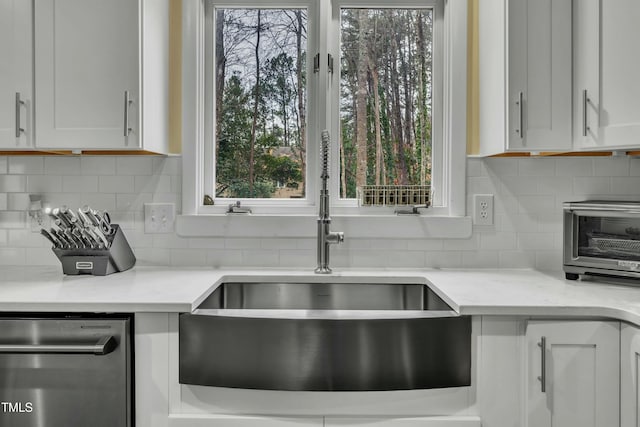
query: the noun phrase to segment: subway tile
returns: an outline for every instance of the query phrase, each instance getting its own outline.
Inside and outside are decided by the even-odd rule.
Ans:
[[[37,248],[46,247],[50,247],[49,243],[44,236],[43,236],[38,232],[36,233],[32,232],[30,227],[28,228],[18,229],[14,229],[8,230],[8,245],[12,247],[33,247]]]
[[[507,251],[499,251],[499,268],[534,268],[536,265],[536,251],[515,251],[509,250]]]
[[[277,250],[296,249],[298,245],[298,239],[292,238],[265,238],[260,240],[260,247],[263,249],[272,249]]]
[[[587,195],[585,196],[600,194],[605,194],[609,193],[611,188],[610,183],[610,178],[606,177],[573,177],[573,193],[579,195]]]
[[[198,249],[170,249],[170,266],[207,266],[207,261],[206,252]]]
[[[189,248],[189,238],[183,238],[171,233],[166,234],[153,234],[153,242],[154,247],[163,248]]]
[[[116,158],[116,175],[152,175],[152,158],[144,156],[122,156]]]
[[[514,176],[518,175],[518,164],[516,159],[510,158],[489,158],[484,160],[486,169],[488,174],[500,177],[505,176]]]
[[[425,254],[425,266],[429,268],[454,268],[462,266],[462,253],[459,251],[426,251]]]
[[[50,248],[43,248],[29,247],[24,249],[25,253],[26,264],[29,265],[52,266],[56,266],[60,267],[60,271],[62,271],[61,263],[54,253]]]
[[[171,179],[170,190],[173,193],[180,194],[182,191],[182,176],[180,175],[174,175],[169,178]]]
[[[25,248],[0,248],[0,265],[5,266],[21,266],[26,264]]]
[[[478,248],[479,237],[477,233],[466,239],[445,239],[443,242],[443,251],[455,251],[470,250],[474,250]]]
[[[261,240],[258,238],[226,238],[224,241],[224,247],[230,249],[257,249],[261,247]]]
[[[3,193],[21,192],[25,192],[27,187],[27,177],[22,175],[0,175],[0,192]]]
[[[7,210],[9,205],[8,204],[8,193],[0,193],[0,211]],[[14,194],[16,193],[11,193]]]
[[[630,172],[630,159],[626,157],[602,157],[594,158],[594,176],[605,176],[609,177],[620,176],[629,176]]]
[[[171,257],[171,250],[167,248],[137,248],[133,251],[136,257],[136,265],[143,266],[169,266]]]
[[[517,234],[514,232],[499,232],[495,233],[488,233],[480,235],[480,242],[479,247],[480,251],[487,250],[508,250],[515,249],[517,245]]]
[[[63,176],[62,183],[62,191],[65,192],[85,193],[98,192],[98,176],[75,176]]]
[[[80,202],[73,206],[81,207],[87,205],[94,209],[102,211],[106,211],[111,212],[116,210],[116,194],[112,193],[81,193],[78,195]]]
[[[484,250],[482,251],[462,251],[462,257],[461,266],[464,268],[498,268],[498,251],[492,251]]]
[[[82,173],[81,166],[81,157],[55,156],[57,157],[45,157],[44,164],[44,168],[45,174],[54,175],[79,175]]]
[[[99,192],[104,193],[133,193],[138,192],[134,187],[134,176],[99,176]]]
[[[8,174],[43,174],[44,170],[44,162],[43,157],[39,156],[19,156],[13,157],[13,156],[8,158]]]
[[[442,250],[444,245],[442,239],[412,239],[407,241],[407,249],[411,251],[431,251]]]
[[[556,160],[552,158],[536,157],[526,158],[518,159],[518,174],[521,176],[554,176],[556,169]]]
[[[162,193],[171,193],[171,177],[166,175],[150,175],[148,176],[135,176],[135,192]]]
[[[581,157],[563,157],[556,159],[556,175],[559,176],[573,177],[578,176],[593,176],[593,159],[589,157],[579,158]]]
[[[223,239],[217,238],[189,238],[187,241],[189,248],[198,249],[222,249],[225,247],[225,243]]]
[[[524,195],[518,197],[519,209],[520,213],[530,213],[547,212],[553,209],[555,205],[555,197],[551,195]]]
[[[332,252],[330,265],[334,268],[336,264],[333,260],[338,259],[343,260],[348,259],[349,265],[354,268],[384,268],[388,267],[388,252],[379,250],[365,250],[351,251],[337,250]]]
[[[152,195],[149,193],[139,193],[127,194],[121,193],[116,195],[116,210],[121,211],[144,211],[144,203],[152,203]]]
[[[611,184],[611,193],[617,195],[640,195],[640,177],[612,177],[610,182]]]
[[[491,194],[496,193],[497,190],[492,181],[489,177],[485,176],[481,177],[467,177],[467,194]]]
[[[83,200],[80,193],[46,193],[45,198],[44,206],[52,208],[66,206],[72,209],[77,209],[83,205]]]
[[[518,248],[522,250],[550,250],[554,249],[555,245],[555,241],[556,233],[542,233],[539,232],[535,233],[518,233]]]
[[[633,176],[640,176],[640,157],[634,157],[630,159],[630,175]],[[2,170],[1,167],[1,157],[0,160],[0,171]]]
[[[0,228],[0,247],[6,247],[8,243],[8,230],[3,230],[5,229]]]
[[[571,178],[567,177],[545,176],[537,177],[536,181],[538,185],[538,193],[547,195],[554,194],[568,194],[572,192],[573,186],[573,182]]]
[[[242,252],[243,264],[247,266],[258,267],[275,267],[279,266],[279,252],[277,251],[266,250],[256,249],[243,249]]]
[[[5,156],[0,156],[0,175],[7,174],[8,172],[8,158]]]
[[[30,209],[30,198],[28,193],[5,193],[6,199],[6,206],[4,210],[19,211],[25,211]]]
[[[536,177],[526,176],[518,176],[516,177],[510,177],[502,182],[502,193],[511,195],[515,196],[526,195],[535,195],[539,193],[539,189],[538,182]]]
[[[207,258],[206,265],[218,268],[223,267],[244,267],[244,260],[242,250],[216,249],[206,250],[206,256]]]
[[[153,170],[153,174],[172,175],[181,175],[182,171],[182,160],[181,156],[169,156],[165,157],[152,157]]]
[[[302,268],[307,267],[310,269],[315,268],[316,264],[316,253],[312,250],[297,250],[281,249],[279,252],[279,257],[280,267],[287,268]]]
[[[487,174],[485,166],[483,159],[477,158],[479,159],[469,158],[467,161],[467,167],[466,169],[467,177],[473,177],[486,176]]]
[[[0,228],[7,229],[22,229],[26,227],[27,223],[27,216],[26,212],[10,211],[0,211]]]
[[[115,157],[109,156],[84,156],[80,158],[80,163],[81,173],[84,175],[116,175],[116,162]]]
[[[536,251],[536,263],[535,265],[536,269],[543,271],[561,271],[563,263],[562,258],[562,254],[561,250],[548,250],[546,251]]]
[[[27,182],[26,191],[30,193],[58,193],[62,192],[62,177],[54,175],[29,175],[27,178]]]
[[[519,214],[515,214],[503,215],[501,218],[501,223],[500,230],[504,232],[512,231],[519,232],[533,232],[538,230],[537,214],[531,213],[521,213]]]

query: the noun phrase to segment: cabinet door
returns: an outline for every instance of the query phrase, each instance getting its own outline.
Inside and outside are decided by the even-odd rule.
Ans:
[[[600,149],[633,148],[640,147],[640,69],[640,53],[636,45],[640,39],[640,2],[633,0],[602,1],[596,0],[582,0],[574,3],[574,142],[577,149]]]
[[[22,0],[0,0],[0,59],[0,113],[0,149],[24,149],[31,146],[33,134],[31,109],[32,103],[32,25],[31,14],[32,10],[30,2]]]
[[[601,144],[611,148],[620,147],[640,147],[640,51],[637,46],[640,39],[640,2],[636,0],[616,0],[614,1],[602,1],[601,32],[601,78],[600,115],[599,119]]]
[[[36,122],[37,148],[82,149],[121,148],[135,148],[138,144],[138,136],[139,62],[140,17],[138,0],[35,0],[35,89],[38,97],[36,105]],[[126,92],[132,102],[124,102]]]
[[[598,124],[599,118],[600,94],[600,50],[599,46],[600,34],[600,0],[582,0],[574,2],[573,15],[573,67],[574,79],[573,102],[573,126],[574,148],[579,149],[597,148],[599,139],[599,128]]]
[[[572,127],[571,123],[572,107],[571,64],[572,34],[572,0],[508,0],[508,93],[507,97],[508,133],[508,151],[555,151],[570,150],[572,145]]]
[[[528,427],[558,426],[607,427],[619,425],[619,323],[613,322],[569,321],[541,321],[528,323],[526,332],[527,350],[527,413]]]
[[[621,329],[621,367],[620,371],[621,383],[621,427],[640,427],[640,384],[639,379],[640,369],[640,330],[634,326],[628,325],[623,325]]]

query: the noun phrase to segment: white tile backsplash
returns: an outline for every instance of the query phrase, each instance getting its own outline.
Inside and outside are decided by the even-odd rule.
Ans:
[[[43,157],[37,156],[18,156],[16,157],[12,157],[6,158],[8,163],[8,174],[42,174],[44,171],[44,161]]]
[[[88,204],[96,209],[109,211],[114,222],[121,225],[133,248],[140,265],[286,268],[291,267],[314,268],[316,261],[316,238],[252,238],[249,227],[241,238],[183,238],[173,234],[144,234],[143,203],[162,201],[176,203],[176,213],[181,211],[181,158],[149,156],[83,156],[79,157],[35,156],[0,157],[0,265],[60,265],[44,238],[30,229],[27,218],[30,193],[41,194],[47,205],[78,207]],[[332,247],[331,264],[333,268],[490,268],[533,267],[544,270],[561,270],[562,202],[570,200],[582,200],[589,197],[640,200],[640,159],[621,157],[556,157],[552,158],[472,158],[467,161],[467,202],[471,202],[473,194],[483,193],[494,194],[495,214],[493,226],[474,227],[471,239],[427,239],[418,235],[413,239],[347,239],[344,245]]]

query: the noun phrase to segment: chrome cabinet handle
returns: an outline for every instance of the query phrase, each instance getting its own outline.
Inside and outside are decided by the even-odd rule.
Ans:
[[[521,139],[524,139],[524,130],[523,123],[524,121],[523,102],[524,95],[523,92],[519,92],[518,98],[516,102],[516,104],[518,107],[519,111],[518,116],[519,122],[518,126],[515,130],[516,133],[518,133]]]
[[[541,392],[544,393],[546,392],[546,337],[542,336],[541,341],[537,344],[541,349],[541,375],[537,377],[541,384]]]
[[[125,91],[124,94],[124,137],[128,137],[129,135],[132,131],[132,129],[129,124],[129,110],[130,106],[133,102],[130,98],[129,91]]]
[[[16,92],[15,101],[15,134],[16,138],[20,138],[21,134],[25,132],[25,129],[21,127],[21,107],[26,104],[21,99],[20,92]]]
[[[101,338],[94,344],[38,344],[34,345],[24,344],[0,344],[0,354],[84,354],[105,355],[110,353],[118,346],[113,336],[106,336]]]
[[[588,121],[587,111],[589,99],[588,96],[586,88],[583,92],[583,137],[586,137],[589,130]]]

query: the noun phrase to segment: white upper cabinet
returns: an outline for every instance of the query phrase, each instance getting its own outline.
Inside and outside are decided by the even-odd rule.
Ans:
[[[574,106],[573,111],[575,148],[581,150],[631,148],[640,147],[640,54],[638,44],[640,37],[640,2],[633,0],[600,1],[596,0],[582,0],[574,2]]]
[[[166,151],[167,102],[168,84],[168,5],[166,0],[36,0],[34,5],[35,41],[35,86],[36,147],[50,149],[95,150],[105,149]]]
[[[479,7],[479,73],[480,109],[480,155],[498,154],[507,151],[569,151],[572,147],[572,0],[482,0]]]
[[[0,0],[0,149],[22,150],[31,148],[33,143],[32,86],[32,52],[32,35],[31,2],[22,0]]]
[[[620,335],[618,322],[581,321],[534,321],[528,323],[526,333],[527,351],[526,402],[527,427],[576,426],[607,427],[620,425]]]

